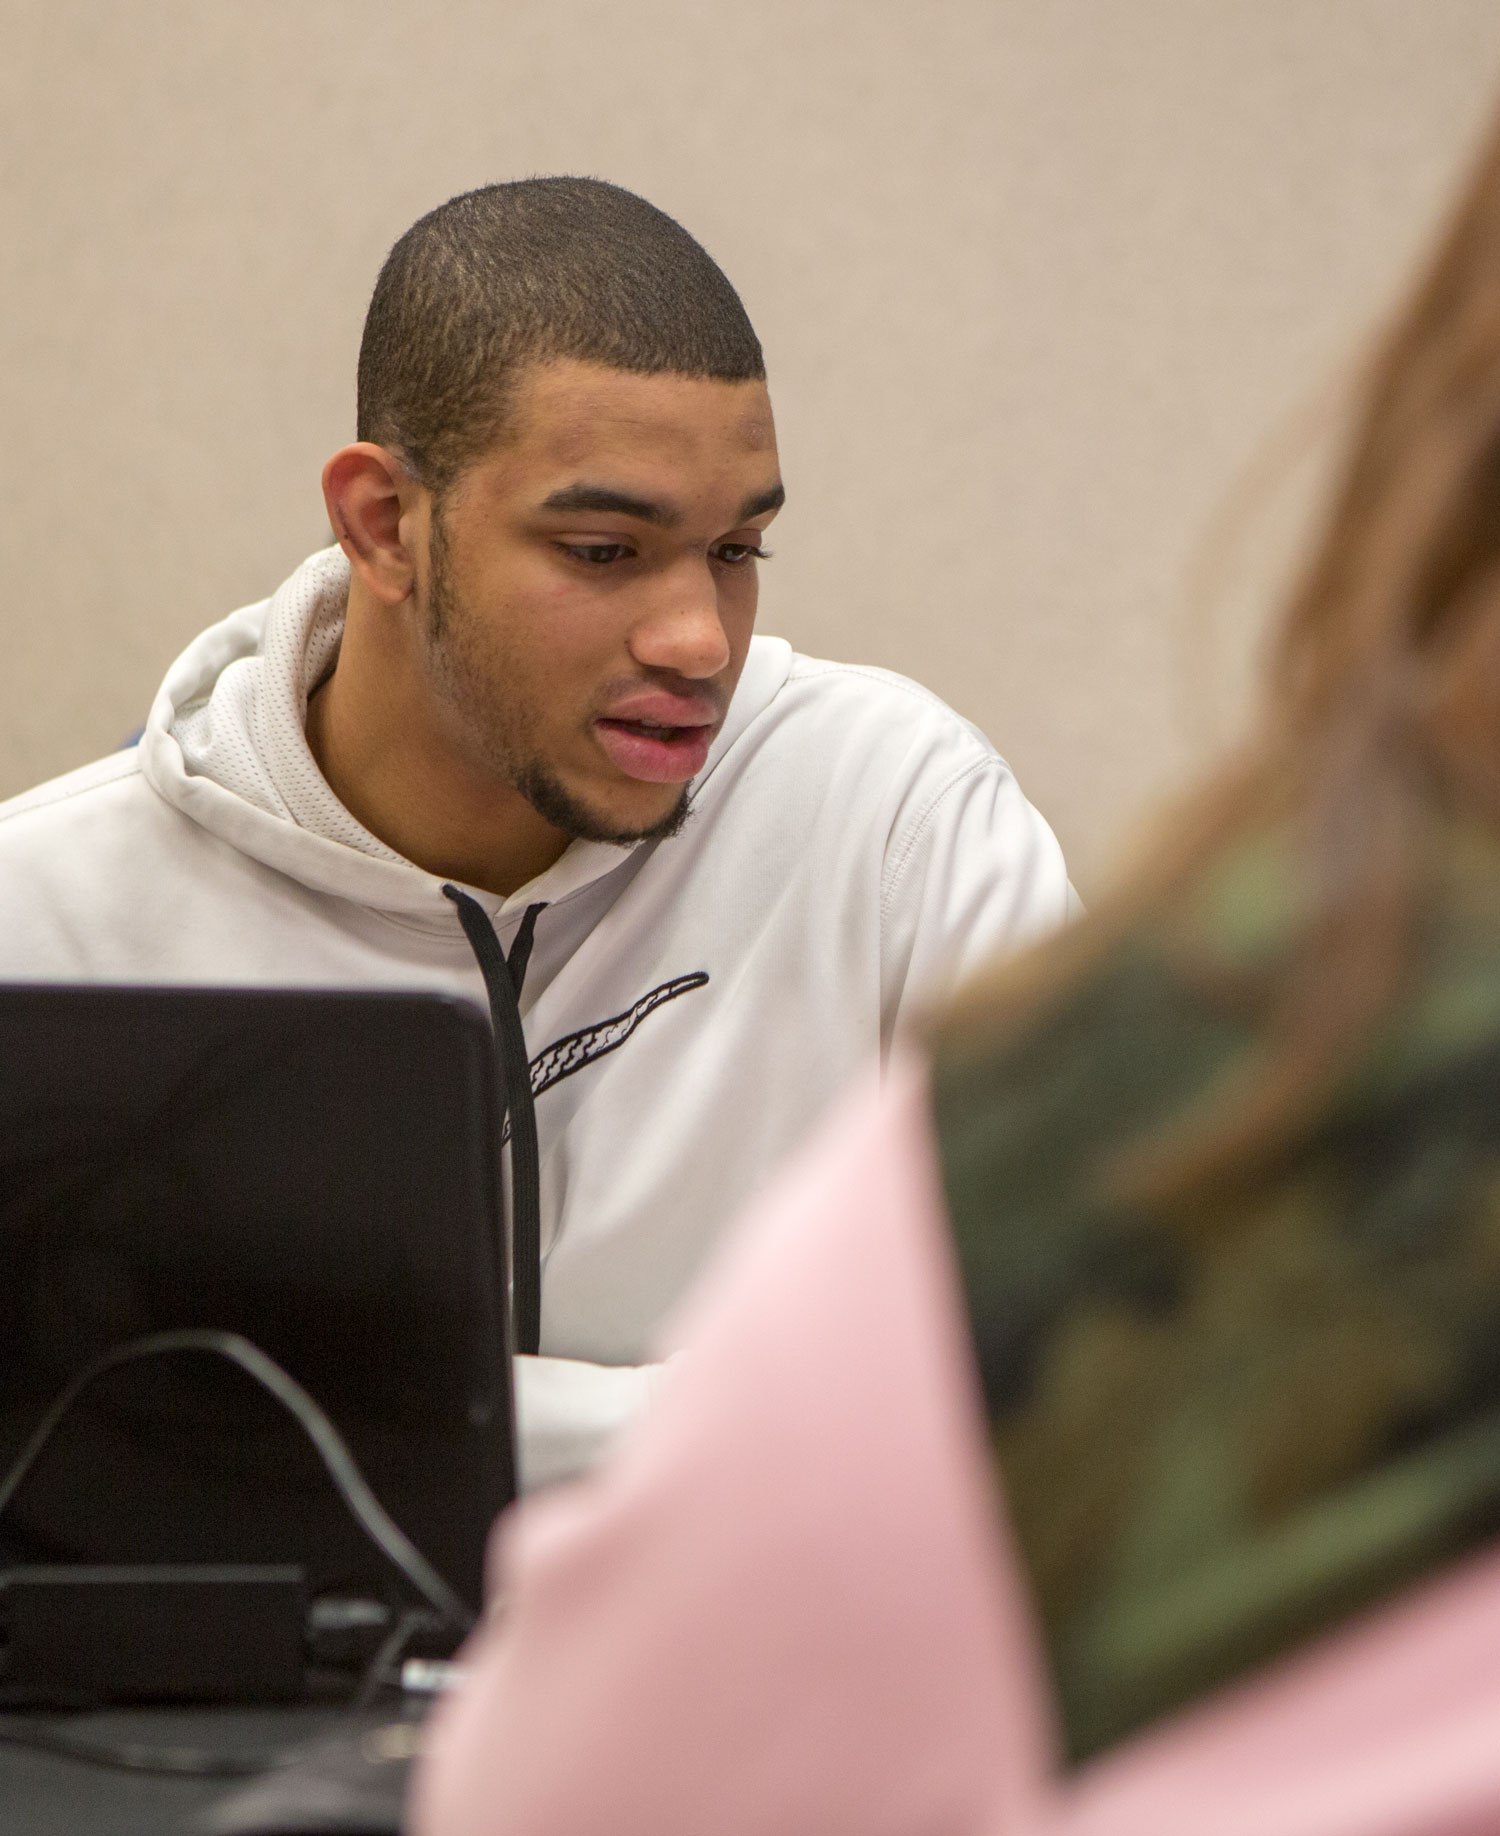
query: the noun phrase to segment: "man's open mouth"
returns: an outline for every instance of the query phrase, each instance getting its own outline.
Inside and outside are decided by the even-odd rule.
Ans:
[[[605,724],[650,738],[674,740],[683,735],[697,734],[702,728],[695,725],[670,725],[648,720],[608,720]]]
[[[703,769],[715,730],[715,724],[673,725],[641,718],[629,719],[598,718],[594,726],[600,745],[615,766],[626,775],[644,782],[683,782]]]

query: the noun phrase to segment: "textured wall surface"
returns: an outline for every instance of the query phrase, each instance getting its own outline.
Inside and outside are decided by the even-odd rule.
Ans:
[[[363,308],[384,249],[417,214],[460,188],[528,172],[591,171],[639,189],[694,229],[737,281],[767,346],[790,495],[766,578],[764,624],[812,651],[893,666],[925,680],[993,735],[1062,836],[1086,893],[1142,813],[1239,716],[1245,666],[1295,515],[1267,516],[1246,542],[1216,629],[1205,634],[1190,589],[1205,530],[1247,466],[1320,396],[1394,295],[1483,122],[1500,74],[1500,8],[1485,0],[830,0],[641,0],[623,9],[600,0],[262,0],[235,7],[204,0],[0,0],[0,795],[105,751],[139,723],[164,664],[200,626],[267,590],[325,535],[317,472],[351,430],[353,365]]]

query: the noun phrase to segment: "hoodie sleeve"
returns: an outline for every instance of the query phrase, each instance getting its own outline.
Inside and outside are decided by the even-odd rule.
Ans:
[[[521,1354],[513,1362],[521,1489],[528,1492],[577,1476],[596,1465],[611,1442],[627,1424],[648,1411],[664,1369],[664,1365],[610,1366],[560,1357]]]
[[[993,956],[1024,948],[1076,916],[1082,908],[1069,882],[1061,848],[1046,821],[1027,801],[1008,765],[992,751],[975,747],[933,782],[930,775],[921,778],[893,830],[886,857],[881,904],[882,1034],[899,1039],[917,1017]]]

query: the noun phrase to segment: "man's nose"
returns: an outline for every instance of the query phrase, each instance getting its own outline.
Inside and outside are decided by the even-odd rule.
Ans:
[[[724,669],[730,660],[730,647],[720,614],[717,584],[706,557],[684,558],[661,579],[651,607],[632,629],[630,647],[633,657],[642,666],[671,671],[692,679],[710,678]]]

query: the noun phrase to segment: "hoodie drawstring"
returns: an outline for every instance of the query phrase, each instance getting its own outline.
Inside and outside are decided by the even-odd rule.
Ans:
[[[510,1118],[512,1185],[511,1269],[513,1289],[513,1334],[516,1351],[535,1354],[539,1349],[541,1284],[540,1257],[539,1156],[528,1053],[518,1004],[534,939],[535,923],[544,903],[527,907],[507,959],[483,905],[449,882],[441,890],[451,900],[483,976],[488,996],[501,1081],[502,1129],[506,1112]]]

